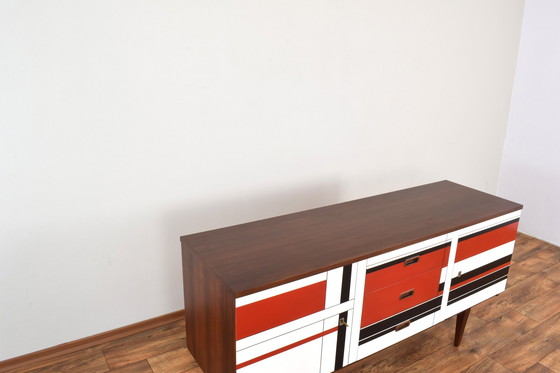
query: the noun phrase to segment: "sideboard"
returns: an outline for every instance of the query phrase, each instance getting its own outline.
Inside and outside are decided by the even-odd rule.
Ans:
[[[348,365],[458,314],[454,345],[459,345],[471,307],[505,290],[522,205],[448,181],[442,181],[408,189],[181,237],[187,346],[204,373],[286,373],[329,373]]]

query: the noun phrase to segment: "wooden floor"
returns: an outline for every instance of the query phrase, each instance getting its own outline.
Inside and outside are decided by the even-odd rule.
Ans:
[[[508,282],[508,289],[502,294],[474,307],[471,312],[461,346],[457,348],[453,347],[454,325],[455,318],[443,322],[398,344],[377,353],[340,371],[345,373],[356,372],[435,372],[502,373],[515,372],[538,373],[553,372],[560,373],[560,248],[519,233]],[[174,322],[164,326],[28,367],[17,372],[72,372],[159,373],[202,373],[185,347],[184,322]]]

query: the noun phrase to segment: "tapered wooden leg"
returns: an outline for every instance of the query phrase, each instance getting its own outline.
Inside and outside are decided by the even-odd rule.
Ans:
[[[454,344],[455,346],[459,346],[461,342],[466,324],[471,310],[470,308],[462,312],[458,314],[457,313],[456,327]]]

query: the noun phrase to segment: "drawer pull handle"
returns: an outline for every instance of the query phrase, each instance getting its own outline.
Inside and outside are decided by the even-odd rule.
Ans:
[[[344,325],[344,326],[348,327],[350,326],[346,323],[344,318],[340,318],[339,323],[340,326]]]
[[[416,263],[419,262],[420,256],[418,255],[413,257],[405,259],[404,262],[404,266],[408,266]]]
[[[400,324],[395,327],[395,331],[399,331],[409,326],[410,326],[411,322],[410,320],[407,321]]]
[[[414,289],[410,289],[400,294],[399,300],[402,300],[411,296],[414,294]]]

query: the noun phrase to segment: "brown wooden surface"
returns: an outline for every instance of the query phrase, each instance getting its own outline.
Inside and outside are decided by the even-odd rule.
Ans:
[[[182,250],[184,294],[185,304],[187,346],[199,365],[203,368],[206,373],[233,373],[235,369],[235,302],[233,293],[202,263],[196,254],[188,247],[183,246]]]
[[[514,282],[508,281],[508,286],[504,293],[474,307],[469,317],[461,346],[453,347],[455,319],[451,318],[429,329],[339,371],[341,373],[400,373],[409,372],[472,373],[560,373],[560,329],[559,325],[560,303],[557,298],[560,291],[560,248],[519,233],[509,276]],[[8,373],[34,372],[38,373],[57,372],[90,373],[94,372],[131,373],[203,373],[185,346],[185,325],[182,319],[154,329],[40,362],[31,362]],[[104,355],[106,350],[119,351],[127,356],[128,365],[111,369],[109,365],[117,361]],[[497,302],[501,298],[515,299],[519,294],[521,303],[502,308]],[[548,291],[533,295],[527,293],[526,288],[542,289],[542,281],[553,286]],[[537,267],[532,265],[536,258],[549,258]],[[492,315],[490,319],[480,318],[487,313]],[[0,372],[7,372],[0,368]]]
[[[521,205],[447,181],[442,181],[413,188],[268,219],[181,237],[183,247],[188,246],[212,272],[217,274],[237,297],[350,263],[436,236],[507,213],[522,209]]]

